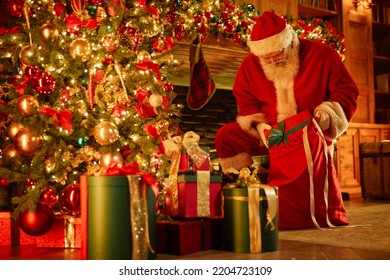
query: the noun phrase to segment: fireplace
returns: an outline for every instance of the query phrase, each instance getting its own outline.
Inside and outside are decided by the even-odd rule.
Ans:
[[[183,104],[182,115],[179,125],[182,132],[193,131],[200,136],[200,145],[209,147],[211,151],[210,155],[212,159],[217,158],[215,150],[214,139],[216,132],[223,124],[235,121],[237,114],[237,107],[231,90],[223,89],[217,89],[213,96],[205,106],[198,110],[191,110],[186,103],[186,98],[189,87],[184,86],[175,86],[175,92],[177,93],[177,97],[175,98],[174,103]]]

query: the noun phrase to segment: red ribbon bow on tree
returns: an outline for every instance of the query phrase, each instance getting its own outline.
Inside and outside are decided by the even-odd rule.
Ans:
[[[73,125],[70,121],[73,117],[72,113],[67,109],[64,109],[57,111],[49,107],[42,107],[39,112],[43,114],[53,118],[55,127],[59,127],[59,122],[63,128],[64,128],[69,134],[71,130]]]
[[[145,60],[145,61],[136,64],[136,67],[138,70],[147,71],[149,70],[155,73],[158,80],[161,80],[161,74],[159,71],[159,64],[153,62],[149,60]]]
[[[96,29],[98,26],[97,21],[96,19],[80,20],[76,15],[72,14],[70,15],[69,15],[65,18],[65,22],[66,26],[72,30],[78,29],[81,26],[88,27],[86,28],[92,29]]]
[[[0,35],[4,35],[10,33],[20,33],[21,29],[20,26],[16,26],[9,28],[9,29],[1,27],[0,28]]]

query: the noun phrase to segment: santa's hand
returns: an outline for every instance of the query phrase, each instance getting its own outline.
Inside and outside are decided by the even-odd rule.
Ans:
[[[265,137],[264,130],[271,130],[272,128],[271,126],[265,123],[258,123],[256,127],[260,135],[261,139],[261,144],[267,147],[268,149],[268,144],[266,139]]]
[[[315,119],[317,122],[319,126],[322,131],[326,131],[329,128],[330,124],[330,119],[329,114],[321,110],[317,110],[315,113]]]

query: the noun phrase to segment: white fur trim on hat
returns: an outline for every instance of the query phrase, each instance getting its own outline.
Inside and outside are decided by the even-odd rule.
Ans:
[[[293,39],[293,32],[292,28],[287,24],[286,27],[279,33],[261,40],[255,41],[247,40],[247,44],[253,54],[259,56],[279,51],[283,49],[287,48]]]

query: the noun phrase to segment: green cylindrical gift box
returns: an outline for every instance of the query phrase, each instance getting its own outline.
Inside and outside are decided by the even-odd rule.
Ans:
[[[134,256],[140,256],[141,259],[152,259],[156,257],[155,249],[157,248],[156,223],[156,216],[155,207],[156,199],[152,190],[144,183],[140,180],[140,176],[88,176],[88,259],[94,260],[125,260],[134,259]],[[140,194],[139,199],[135,199],[130,195],[135,192]],[[132,209],[136,209],[137,213],[132,213]],[[145,246],[149,247],[145,254]],[[146,236],[145,239],[137,236]],[[133,234],[136,229],[137,234]],[[146,188],[145,193],[142,191]]]
[[[226,235],[226,249],[229,251],[251,253],[251,246],[250,227],[248,205],[248,188],[233,187],[230,185],[223,188],[224,204],[224,216]],[[263,188],[260,188],[259,194],[259,215],[261,230],[261,240],[257,240],[261,245],[261,252],[270,252],[278,250],[278,215],[276,214],[272,219],[272,224],[267,218],[268,201]],[[277,189],[274,188],[276,199],[277,204]]]

